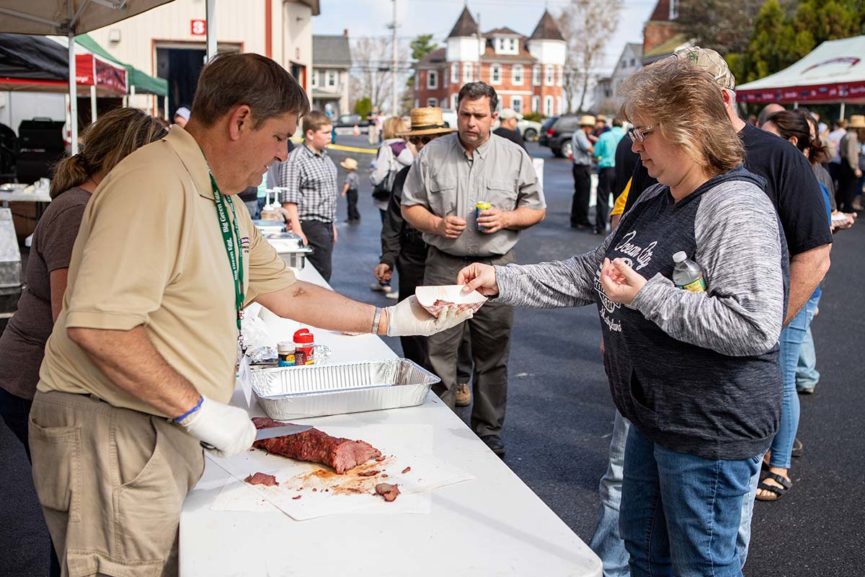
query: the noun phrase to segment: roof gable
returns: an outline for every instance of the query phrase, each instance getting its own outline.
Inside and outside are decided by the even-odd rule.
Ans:
[[[545,10],[543,15],[537,25],[530,38],[532,40],[555,40],[564,41],[564,38],[555,20],[549,12],[548,10]]]
[[[328,66],[351,67],[352,63],[351,53],[348,36],[343,35],[313,35],[313,62],[315,67]]]
[[[465,6],[456,23],[447,38],[456,37],[471,37],[479,34],[479,28],[476,21],[469,11],[467,6]]]

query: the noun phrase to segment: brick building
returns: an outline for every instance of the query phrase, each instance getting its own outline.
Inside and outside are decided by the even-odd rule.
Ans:
[[[465,7],[447,38],[446,47],[435,50],[415,64],[416,92],[415,106],[437,106],[456,110],[459,89],[467,82],[481,80],[496,88],[502,108],[510,107],[522,113],[539,112],[546,116],[561,114],[565,109],[562,81],[566,54],[566,43],[554,19],[546,9],[530,37],[526,37],[507,27],[494,29],[481,34],[477,21]]]

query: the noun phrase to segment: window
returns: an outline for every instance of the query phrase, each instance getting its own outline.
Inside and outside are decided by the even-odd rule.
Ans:
[[[522,96],[513,96],[511,99],[511,107],[518,113],[522,113]]]
[[[451,95],[451,103],[450,108],[453,110],[457,110],[458,106],[458,95],[459,94],[455,93]]]
[[[553,65],[545,65],[544,76],[545,76],[544,83],[545,85],[549,86],[553,85]]]
[[[677,19],[678,15],[679,7],[679,0],[670,0],[669,20],[673,20]]]
[[[451,63],[451,69],[450,74],[452,83],[459,83],[459,63]]]
[[[429,70],[427,73],[427,89],[438,89],[438,72],[434,70]]]
[[[311,86],[314,88],[318,87],[318,81],[319,71],[314,69],[311,75]]]
[[[535,86],[539,86],[541,83],[541,74],[540,67],[536,65],[537,66],[533,66],[532,75],[532,84]]]
[[[523,66],[518,64],[512,67],[512,83],[515,85],[523,85]]]
[[[534,96],[532,97],[531,106],[531,112],[539,113],[540,111],[540,97],[538,96]]]
[[[512,53],[516,53],[517,52],[516,39],[511,38],[509,39],[508,40],[508,51]]]
[[[501,84],[501,66],[498,64],[493,64],[490,69],[490,76],[491,84]]]
[[[636,59],[632,58],[630,60],[630,66],[633,67],[636,65],[635,60]]]
[[[327,70],[327,87],[336,87],[337,83],[337,72],[334,70]]]
[[[463,66],[463,83],[473,82],[473,68],[471,63],[465,63]]]
[[[428,98],[427,101],[426,106],[431,107],[435,107],[439,104],[437,103],[437,99],[433,98]]]
[[[439,105],[442,109],[447,108],[448,103],[448,99],[446,98],[442,98]]]
[[[553,116],[553,100],[552,96],[546,96],[544,106],[544,114],[547,116]]]

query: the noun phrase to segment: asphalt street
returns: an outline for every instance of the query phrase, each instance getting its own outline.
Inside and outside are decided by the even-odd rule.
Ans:
[[[821,380],[814,395],[801,397],[802,415],[798,437],[804,442],[804,456],[793,461],[793,489],[778,503],[757,503],[754,513],[751,552],[745,571],[747,577],[865,576],[865,458],[865,437],[861,423],[865,402],[861,393],[865,369],[859,357],[865,346],[865,321],[859,301],[865,281],[865,222],[837,235],[820,309],[813,325]],[[508,453],[505,463],[586,542],[590,541],[598,508],[597,484],[606,466],[613,407],[599,352],[600,328],[595,308],[545,311],[517,310],[510,359],[509,411],[504,433]],[[23,450],[5,426],[0,427],[0,576],[41,576],[47,574],[47,538],[35,503]],[[559,259],[593,249],[602,237],[568,228],[572,180],[569,161],[551,158],[549,151],[530,144],[530,154],[546,159],[544,178],[548,209],[546,221],[522,234],[516,253],[521,264]],[[333,288],[353,298],[382,305],[393,303],[369,288],[379,252],[380,219],[371,199],[368,179],[362,177],[360,196],[361,223],[350,225],[341,222],[347,216],[343,199],[339,199],[339,239],[334,252]],[[335,162],[352,155],[364,168],[372,158],[370,154],[332,150]],[[367,146],[362,137],[338,136],[338,145]],[[385,339],[399,355],[399,339]],[[455,544],[454,554],[474,543]],[[459,413],[468,421],[468,408]]]

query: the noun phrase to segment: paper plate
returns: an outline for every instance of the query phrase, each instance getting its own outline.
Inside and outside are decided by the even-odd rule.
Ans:
[[[450,304],[465,305],[469,305],[473,311],[478,310],[488,299],[476,291],[466,294],[461,293],[464,285],[442,285],[440,286],[422,286],[416,287],[415,295],[419,303],[432,315],[437,316],[446,305]]]

